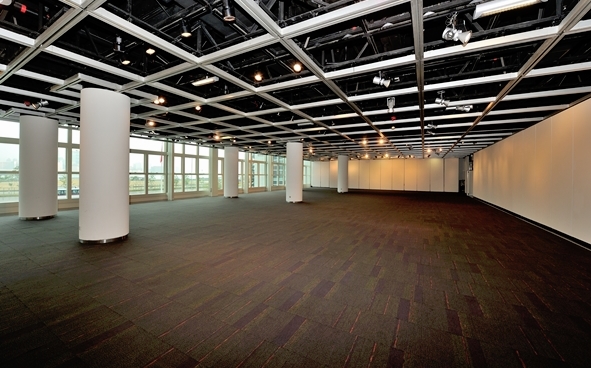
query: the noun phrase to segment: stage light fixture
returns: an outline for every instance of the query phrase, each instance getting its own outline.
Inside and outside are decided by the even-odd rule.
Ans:
[[[454,12],[446,21],[446,27],[443,32],[442,37],[444,40],[451,41],[461,41],[464,47],[469,41],[471,37],[472,32],[470,31],[461,30],[457,28],[457,12]],[[465,25],[461,26],[465,29]]]
[[[43,99],[38,102],[31,104],[31,108],[32,107],[36,110],[37,110],[41,107],[44,107],[48,105],[48,101]]]
[[[181,35],[182,37],[187,38],[191,36],[192,34],[184,19],[182,19],[180,23]]]

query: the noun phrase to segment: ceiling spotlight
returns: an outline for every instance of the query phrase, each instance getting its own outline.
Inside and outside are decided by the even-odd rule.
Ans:
[[[220,138],[219,134],[215,133],[213,136],[213,139],[216,140],[220,140]]]
[[[262,81],[263,77],[262,73],[258,72],[256,72],[254,76],[255,81],[259,82]]]
[[[196,80],[190,83],[194,86],[200,86],[210,84],[219,81],[219,79],[217,76],[213,76],[211,77],[207,77],[202,79]]]
[[[364,156],[364,158],[368,158],[370,156],[366,153]]]
[[[469,112],[473,107],[473,105],[465,105],[461,106],[456,106],[455,109],[461,111],[465,112]]]
[[[528,6],[547,1],[548,0],[496,0],[488,2],[477,4],[473,15],[473,20],[478,18],[495,14],[502,12],[520,8]]]
[[[302,65],[298,62],[296,62],[293,66],[293,70],[297,73],[301,72],[302,70]]]
[[[153,120],[149,120],[144,124],[147,126],[153,127],[157,125],[156,124]]]
[[[384,156],[384,158],[389,158],[389,154],[387,153],[385,153]]]
[[[395,126],[393,126],[392,125],[391,130],[395,130]]]
[[[413,148],[413,146],[409,144],[408,146],[407,144],[407,148],[410,150],[414,149]]]
[[[131,60],[124,54],[120,57],[120,63],[123,65],[127,65],[131,64]]]
[[[46,100],[39,100],[41,101],[31,104],[31,106],[36,110],[37,110],[41,107],[44,107],[48,105],[48,101]]]
[[[146,50],[146,54],[151,55],[155,54],[156,50],[151,47],[148,47]]]
[[[472,31],[463,31],[456,28],[457,24],[457,12],[454,12],[446,21],[446,27],[442,35],[442,39],[449,41],[461,41],[464,47],[469,41],[471,37]],[[461,26],[465,29],[465,25]]]
[[[443,96],[445,92],[445,91],[441,90],[443,91],[438,91],[439,97],[435,99],[435,103],[436,103],[443,106],[443,105],[447,107],[449,105],[450,101],[451,100],[445,100]]]
[[[427,130],[426,133],[432,136],[436,135],[434,134],[436,133],[430,130]]]
[[[383,86],[387,88],[388,88],[392,80],[383,78],[382,77],[380,72],[380,75],[373,78],[373,82],[374,84]]]
[[[384,139],[380,137],[378,141],[379,144],[383,144],[384,143]]]
[[[311,147],[309,147],[309,153],[313,153],[313,148]]]
[[[195,110],[198,112],[199,112],[203,109],[202,108],[200,105],[196,105],[198,106],[195,106]]]
[[[224,0],[222,1],[223,7],[223,20],[226,22],[234,22],[235,20],[234,10],[230,0]]]
[[[367,140],[365,139],[363,139],[361,143],[364,145],[366,145],[367,144]]]
[[[185,38],[190,37],[192,34],[186,23],[184,19],[181,19],[180,26],[181,32],[181,36]]]
[[[388,100],[387,101],[388,113],[393,113],[394,111],[395,101],[395,97],[390,97],[386,99]]]
[[[156,98],[153,102],[154,104],[159,105],[164,103],[167,101],[163,98],[165,97],[160,96]]]
[[[273,141],[269,140],[268,139],[267,144],[271,145],[269,144],[272,144],[272,142]]]
[[[426,128],[429,129],[437,129],[437,125],[435,125],[431,123],[429,123]]]

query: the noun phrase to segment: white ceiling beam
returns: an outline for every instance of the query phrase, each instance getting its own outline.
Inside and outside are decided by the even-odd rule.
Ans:
[[[17,95],[24,96],[28,99],[37,98],[61,103],[71,105],[77,104],[77,101],[65,99],[51,95],[38,93],[21,89],[0,85],[0,91],[1,91]]]
[[[584,63],[571,64],[544,68],[531,70],[526,76],[526,78],[542,76],[561,74],[587,70],[591,69],[591,62],[582,62]]]

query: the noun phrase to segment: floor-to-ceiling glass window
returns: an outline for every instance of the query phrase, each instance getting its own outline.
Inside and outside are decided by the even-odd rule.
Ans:
[[[239,191],[241,190],[243,191],[245,187],[244,188],[245,180],[245,165],[247,152],[239,151],[238,156],[238,185]]]
[[[5,121],[0,121],[0,203],[11,202],[18,202],[19,178],[19,143],[18,139],[20,134],[20,128],[18,123]]]
[[[267,159],[266,155],[255,153],[251,153],[249,163],[249,188],[258,189],[266,189],[267,169]]]
[[[306,160],[306,161],[303,162],[303,185],[309,187],[311,184],[311,162]]]
[[[173,171],[174,169],[173,185],[175,193],[186,192],[197,192],[198,188],[197,174],[198,160],[198,147],[193,144],[186,144],[176,143],[174,146],[174,150]]]
[[[272,169],[273,175],[272,180],[272,187],[285,187],[285,166],[286,158],[279,156],[272,156],[272,163],[273,167]]]
[[[166,180],[165,176],[166,160],[166,143],[161,141],[130,137],[130,160],[129,187],[131,195],[155,194],[166,193]]]
[[[198,190],[203,191],[210,192],[210,170],[209,166],[210,158],[210,148],[208,147],[199,146],[198,151],[199,156],[198,161]]]

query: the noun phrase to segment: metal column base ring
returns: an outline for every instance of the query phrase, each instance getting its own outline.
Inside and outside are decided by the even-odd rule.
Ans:
[[[125,240],[129,237],[127,233],[126,235],[119,237],[109,239],[93,240],[87,240],[79,239],[80,244],[103,244],[116,242]]]
[[[20,220],[29,221],[36,221],[47,220],[55,217],[55,215],[50,215],[48,216],[30,217],[19,217]]]

